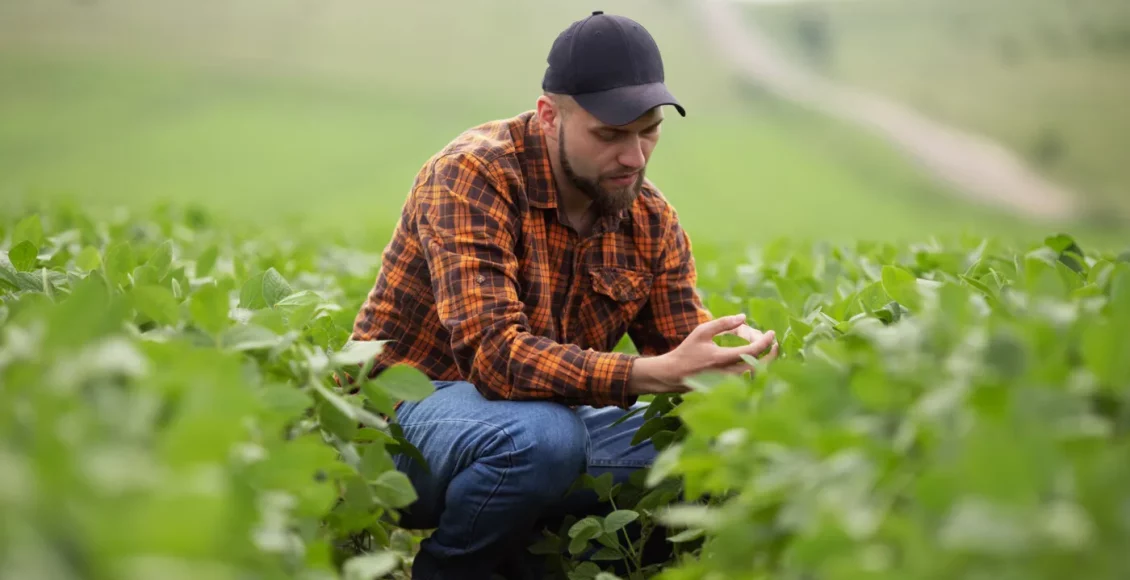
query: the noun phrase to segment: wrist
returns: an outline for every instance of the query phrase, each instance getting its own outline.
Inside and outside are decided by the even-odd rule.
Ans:
[[[639,357],[634,362],[629,382],[629,392],[634,395],[660,393],[672,391],[680,385],[680,378],[673,368],[670,358],[664,355],[649,357]]]

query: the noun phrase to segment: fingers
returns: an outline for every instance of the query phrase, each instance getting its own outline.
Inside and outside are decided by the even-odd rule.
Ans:
[[[722,373],[733,375],[740,375],[746,373],[750,373],[755,370],[751,365],[744,361],[739,362],[719,369]]]
[[[743,324],[733,331],[731,332],[746,341],[751,343],[763,336],[762,332],[753,328],[746,324]]]
[[[744,313],[714,319],[701,324],[691,334],[697,334],[704,338],[711,339],[716,335],[720,334],[727,331],[732,331],[740,327],[744,323],[745,317]]]
[[[729,363],[741,360],[741,355],[745,354],[753,356],[757,356],[767,349],[775,345],[775,331],[771,330],[761,336],[750,342],[750,344],[736,347],[718,347],[726,359],[725,363]]]
[[[776,359],[779,353],[779,343],[774,342],[772,346],[769,354],[760,359],[766,362],[770,362]]]

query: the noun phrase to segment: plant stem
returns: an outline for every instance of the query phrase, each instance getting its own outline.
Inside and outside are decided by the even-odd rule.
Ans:
[[[619,532],[622,532],[628,548],[629,552],[626,556],[630,556],[630,560],[634,565],[637,572],[641,569],[641,561],[633,543],[625,530],[621,529],[617,534],[617,544],[620,544],[619,536]],[[614,499],[610,495],[609,500],[614,511],[619,511]],[[624,555],[623,549],[619,551]]]

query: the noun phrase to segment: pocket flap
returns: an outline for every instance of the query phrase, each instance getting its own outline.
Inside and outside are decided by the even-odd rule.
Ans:
[[[628,302],[646,298],[650,292],[653,276],[650,272],[631,270],[614,267],[606,266],[590,268],[590,273],[594,290],[599,293],[610,297],[619,302]]]

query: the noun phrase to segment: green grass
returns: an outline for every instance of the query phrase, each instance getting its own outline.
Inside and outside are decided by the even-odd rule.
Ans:
[[[1125,161],[1130,142],[1130,115],[1126,111],[1130,89],[1130,3],[1111,0],[868,0],[853,2],[807,2],[796,4],[749,5],[745,10],[751,23],[772,36],[790,57],[842,81],[886,93],[944,121],[985,133],[1009,146],[1053,178],[1080,190],[1092,199],[1096,213],[1130,219],[1130,168]],[[806,22],[824,22],[827,49],[818,50],[797,31]]]
[[[292,12],[297,4],[228,6],[210,1],[192,6],[124,1],[84,7],[53,2],[0,6],[0,189],[6,200],[70,198],[85,208],[146,207],[163,202],[192,203],[216,212],[223,218],[255,227],[361,239],[372,250],[384,244],[416,171],[431,154],[466,127],[534,106],[546,48],[556,32],[579,12],[575,6],[555,2],[535,10],[509,0],[469,6],[447,2],[398,7],[394,15],[362,3],[336,5],[303,22]],[[959,233],[1035,236],[1070,226],[1021,223],[1008,216],[966,204],[918,172],[892,147],[854,129],[781,104],[749,98],[699,41],[699,31],[682,20],[686,5],[625,2],[613,7],[645,21],[664,47],[670,84],[690,110],[685,120],[672,112],[648,171],[675,204],[699,248],[761,243],[783,236],[839,239],[913,237]],[[1077,225],[1069,229],[1083,241],[1111,240],[1113,235]],[[441,7],[442,19],[427,19]]]

